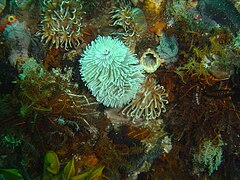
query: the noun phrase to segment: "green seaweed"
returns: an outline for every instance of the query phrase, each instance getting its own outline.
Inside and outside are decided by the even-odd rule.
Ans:
[[[44,159],[44,168],[43,175],[42,179],[44,180],[53,179],[51,178],[57,179],[59,178],[55,178],[58,176],[60,169],[60,164],[57,154],[53,151],[48,151],[45,156]]]
[[[193,159],[194,169],[193,168],[194,174],[205,171],[206,169],[208,172],[209,177],[215,170],[218,170],[218,168],[221,164],[222,160],[222,147],[223,143],[221,140],[219,144],[215,145],[213,143],[210,139],[205,139],[202,144],[199,151],[194,153],[193,155]]]
[[[57,154],[53,151],[48,151],[45,156],[44,161],[44,170],[42,178],[44,180],[51,180],[49,179],[56,180],[94,180],[99,179],[103,176],[102,173],[103,170],[105,166],[101,166],[95,167],[88,171],[78,175],[74,175],[77,173],[76,172],[74,164],[74,158],[71,159],[65,166],[63,170],[60,169],[60,163]]]
[[[74,160],[72,157],[72,160],[68,162],[64,169],[63,174],[63,178],[68,180],[75,175],[75,173]]]
[[[11,180],[9,179],[14,180],[24,180],[23,176],[21,175],[17,169],[0,169],[0,179],[7,180]]]
[[[106,166],[100,166],[96,167],[89,171],[74,177],[72,177],[72,180],[94,180],[101,179],[102,175],[102,172],[105,167]]]
[[[205,60],[197,61],[195,57],[191,57],[190,59],[189,57],[188,63],[183,65],[183,66],[177,68],[176,71],[177,74],[182,74],[179,72],[183,71],[187,71],[191,76],[192,77],[197,77],[199,79],[205,79],[210,76],[210,75],[206,67],[206,65],[204,61]]]

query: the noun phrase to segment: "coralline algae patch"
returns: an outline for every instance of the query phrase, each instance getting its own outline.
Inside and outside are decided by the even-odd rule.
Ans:
[[[80,45],[83,40],[81,31],[83,26],[82,21],[82,17],[84,13],[82,10],[82,2],[79,0],[66,1],[58,0],[44,0],[41,8],[42,10],[41,25],[40,29],[37,33],[37,36],[41,36],[41,41],[51,48],[53,47],[58,48],[64,48],[66,51],[72,48],[76,48]]]

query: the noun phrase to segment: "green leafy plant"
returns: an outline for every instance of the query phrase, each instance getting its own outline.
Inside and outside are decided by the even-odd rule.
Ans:
[[[213,143],[210,139],[205,139],[202,143],[200,149],[193,154],[193,163],[194,167],[193,170],[194,174],[200,173],[201,172],[208,171],[209,176],[216,170],[218,170],[218,168],[220,165],[222,161],[222,148],[223,142],[220,140],[219,144],[215,145]]]
[[[78,175],[76,175],[76,170],[74,164],[74,158],[71,159],[66,165],[63,170],[61,170],[60,165],[60,163],[57,154],[53,151],[48,151],[45,156],[44,161],[44,170],[42,180],[87,180],[94,180],[101,179],[102,175],[102,172],[104,168],[104,166],[101,166],[95,167],[89,171],[83,173]]]
[[[0,179],[6,180],[10,179],[9,180],[11,179],[12,180],[24,180],[23,176],[19,173],[17,169],[0,169]]]

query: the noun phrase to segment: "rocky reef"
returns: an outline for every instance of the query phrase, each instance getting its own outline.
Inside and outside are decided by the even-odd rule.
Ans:
[[[80,0],[0,0],[0,122],[0,179],[111,179],[115,180],[154,179],[240,179],[240,69],[240,27],[239,1],[233,0]]]

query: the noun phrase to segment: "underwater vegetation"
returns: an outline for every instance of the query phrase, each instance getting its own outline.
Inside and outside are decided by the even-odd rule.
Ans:
[[[99,36],[87,47],[82,56],[83,56],[80,60],[80,72],[84,81],[86,82],[87,87],[91,90],[92,94],[96,97],[97,101],[103,104],[108,107],[121,107],[129,102],[135,95],[140,87],[144,77],[142,67],[138,65],[138,61],[134,54],[132,54],[127,46],[125,46],[123,42],[116,38],[113,38],[109,36],[105,37]]]
[[[193,39],[189,44],[188,55],[183,52],[179,52],[184,54],[181,55],[184,57],[186,64],[182,64],[182,66],[178,67],[175,72],[180,75],[183,81],[185,80],[183,71],[187,72],[192,78],[195,78],[203,82],[208,83],[215,80],[229,78],[234,72],[234,68],[239,66],[239,60],[238,62],[239,53],[233,45],[231,41],[228,40],[228,31],[224,30],[218,30],[211,35],[207,34],[201,35],[202,34],[197,34],[194,36],[200,38],[203,44],[199,45],[195,44]]]
[[[104,168],[104,166],[95,167],[88,171],[80,174],[79,173],[75,167],[75,161],[73,157],[65,166],[64,169],[60,171],[60,163],[57,154],[53,151],[48,151],[45,156],[44,159],[44,170],[42,178],[43,180],[54,179],[67,179],[65,180],[72,179],[87,179],[91,180],[96,179],[101,179],[102,175],[102,172]]]
[[[57,94],[56,91],[62,91],[61,86],[59,86],[55,80],[55,77],[51,76],[49,72],[45,71],[44,70],[34,59],[30,59],[27,61],[21,66],[22,72],[19,76],[20,80],[19,85],[22,91],[20,94],[20,96],[22,100],[22,106],[20,110],[20,116],[24,117],[33,110],[42,111],[45,113],[53,111],[55,111],[51,105],[51,100],[49,99],[55,100],[55,98],[63,98],[64,96],[60,94]],[[64,100],[63,103],[57,104],[57,102],[55,102],[57,107],[56,108],[56,109],[60,108],[60,111],[64,106]]]
[[[202,60],[199,62],[193,57],[191,58],[189,58],[188,63],[181,67],[177,68],[177,71],[185,71],[191,75],[191,77],[197,77],[195,78],[200,79],[207,80],[207,79],[210,75],[206,67],[205,63],[206,62]]]
[[[30,59],[21,65],[22,72],[19,76],[18,84],[22,91],[19,94],[19,100],[22,105],[19,113],[20,117],[25,117],[34,112],[42,113],[45,115],[49,114],[56,115],[61,115],[63,118],[66,117],[81,121],[81,118],[96,108],[97,104],[96,102],[90,102],[86,96],[75,93],[76,86],[70,82],[72,75],[72,69],[65,69],[65,72],[58,69],[53,69],[52,72],[48,72],[33,59]],[[91,105],[93,108],[92,110]]]
[[[233,38],[233,41],[234,47],[240,49],[240,32],[238,32],[236,36],[236,37]]]
[[[217,143],[219,144],[214,145],[212,141],[207,139],[205,139],[200,146],[201,150],[200,148],[199,152],[195,152],[193,155],[193,165],[194,163],[193,172],[195,174],[200,173],[206,169],[208,170],[208,174],[210,175],[216,170],[218,170],[218,168],[221,164],[222,160],[222,150],[223,142],[221,141]]]

